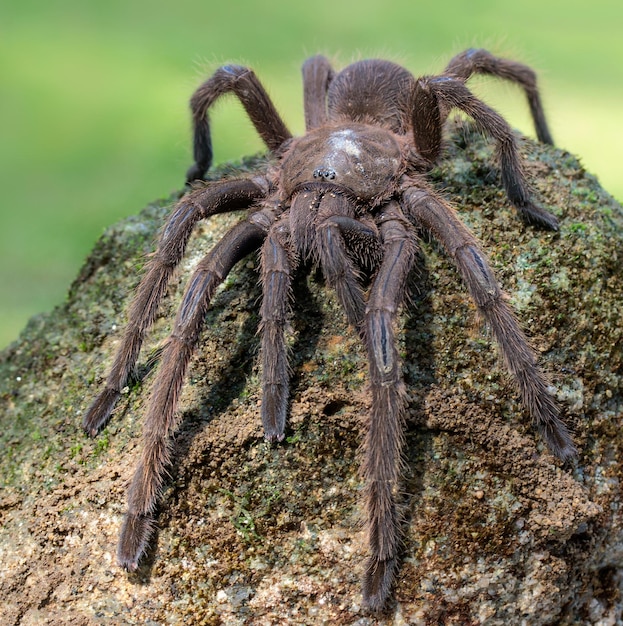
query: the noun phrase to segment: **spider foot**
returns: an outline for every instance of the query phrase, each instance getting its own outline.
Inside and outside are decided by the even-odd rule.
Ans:
[[[557,218],[550,212],[532,203],[528,203],[517,207],[524,222],[531,225],[541,226],[549,230],[558,231],[559,229],[559,223]]]
[[[186,185],[191,186],[194,181],[201,181],[205,179],[206,172],[209,166],[203,166],[195,162],[188,170],[186,176]]]
[[[577,456],[578,452],[574,444],[570,433],[567,427],[558,417],[554,418],[542,423],[537,423],[537,429],[550,450],[554,455],[564,462],[572,459]]]
[[[117,556],[119,565],[127,571],[132,572],[137,571],[139,562],[145,551],[155,526],[154,520],[151,515],[133,514],[127,513],[124,519],[118,547]]]
[[[276,443],[280,442],[284,440],[285,434],[282,432],[278,433],[265,433],[264,438],[268,443]]]
[[[87,412],[83,418],[83,427],[85,431],[89,436],[93,437],[98,434],[108,421],[121,392],[111,388],[105,388],[92,403]]]
[[[384,560],[379,560],[373,557],[369,557],[362,586],[363,600],[365,607],[374,612],[379,612],[383,611],[388,597],[390,593],[396,567],[396,558],[392,558]]]

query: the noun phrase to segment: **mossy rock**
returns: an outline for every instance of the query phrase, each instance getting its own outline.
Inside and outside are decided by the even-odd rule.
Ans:
[[[369,615],[361,608],[360,581],[366,549],[360,509],[359,451],[362,425],[369,403],[365,354],[334,298],[314,274],[297,279],[292,324],[292,407],[284,443],[272,446],[263,441],[259,414],[257,258],[251,257],[234,270],[215,298],[180,402],[184,420],[175,442],[175,462],[158,517],[159,530],[146,563],[130,576],[115,565],[115,548],[125,504],[125,490],[137,455],[141,418],[152,378],[150,357],[167,335],[185,283],[194,264],[240,215],[217,216],[198,227],[142,353],[139,377],[126,390],[112,421],[98,438],[88,439],[79,427],[82,414],[102,385],[125,322],[124,313],[155,235],[176,196],[154,204],[106,230],[59,308],[32,319],[17,341],[2,353],[0,363],[1,422],[0,563],[0,621],[4,624],[202,624],[606,624],[621,619],[620,579],[623,557],[620,481],[623,471],[622,394],[623,210],[571,154],[521,138],[527,173],[539,201],[558,217],[562,226],[557,234],[521,224],[501,188],[491,145],[467,124],[457,123],[449,137],[447,160],[431,174],[434,182],[480,239],[555,389],[580,453],[578,461],[564,466],[549,453],[534,431],[454,268],[435,242],[425,242],[412,302],[401,319],[401,351],[409,397],[403,504],[405,549],[387,615]],[[259,164],[251,159],[235,170],[247,173]]]

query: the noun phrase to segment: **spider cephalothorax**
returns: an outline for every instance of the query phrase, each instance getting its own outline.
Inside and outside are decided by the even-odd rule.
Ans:
[[[220,95],[232,92],[239,98],[274,158],[256,176],[196,185],[178,202],[161,233],[156,253],[150,260],[131,307],[128,324],[105,387],[84,416],[84,429],[93,436],[104,426],[136,362],[144,335],[153,321],[171,275],[181,259],[196,221],[218,213],[248,208],[248,215],[232,228],[198,264],[188,284],[162,358],[144,423],[142,452],[129,492],[129,502],[118,550],[120,565],[135,570],[153,530],[154,512],[169,461],[170,439],[178,424],[175,406],[212,295],[234,265],[247,255],[259,249],[263,295],[261,307],[262,421],[267,440],[283,440],[288,404],[289,375],[285,332],[295,267],[304,260],[318,265],[343,306],[347,319],[361,337],[368,354],[372,401],[365,441],[362,471],[370,554],[363,581],[364,602],[377,611],[384,606],[392,584],[397,558],[399,534],[395,497],[399,486],[405,392],[393,328],[418,248],[418,233],[428,232],[441,243],[460,272],[482,317],[489,325],[528,412],[552,452],[564,461],[576,452],[529,345],[504,298],[479,243],[446,202],[426,183],[425,174],[440,157],[443,124],[454,107],[472,117],[481,130],[495,139],[503,184],[509,198],[525,221],[556,230],[557,218],[531,201],[513,133],[504,119],[472,94],[464,83],[474,73],[488,73],[517,83],[524,87],[540,141],[551,143],[532,70],[523,65],[494,57],[484,50],[469,50],[453,58],[442,75],[415,79],[406,69],[380,60],[359,61],[335,75],[325,57],[312,57],[303,66],[306,135],[293,139],[252,70],[235,66],[222,67],[192,97],[195,165],[186,174],[189,182],[201,179],[213,160],[207,110]]]

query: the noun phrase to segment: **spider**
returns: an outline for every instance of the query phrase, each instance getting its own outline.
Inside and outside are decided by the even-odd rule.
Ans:
[[[262,392],[261,417],[266,441],[283,441],[289,400],[289,373],[285,334],[294,270],[304,261],[321,268],[325,281],[335,292],[348,321],[360,336],[367,352],[372,403],[365,435],[362,469],[369,555],[364,570],[362,588],[364,603],[370,610],[382,611],[390,593],[399,555],[400,534],[396,498],[399,488],[406,397],[395,335],[395,320],[405,297],[407,279],[418,251],[419,233],[428,232],[439,241],[456,266],[479,312],[490,328],[527,411],[551,452],[564,461],[577,453],[532,350],[505,299],[480,244],[451,207],[426,182],[426,174],[441,157],[443,126],[453,108],[464,112],[495,141],[503,185],[509,199],[525,221],[552,230],[558,229],[557,218],[531,201],[514,134],[504,119],[470,92],[465,82],[474,74],[487,74],[514,82],[525,90],[539,141],[552,144],[537,88],[535,73],[526,65],[496,57],[484,50],[470,49],[454,57],[441,75],[415,78],[405,68],[385,60],[362,60],[335,73],[325,56],[313,56],[303,64],[305,135],[294,139],[252,69],[231,65],[219,68],[190,98],[194,130],[194,164],[186,173],[190,188],[173,209],[160,234],[157,249],[149,261],[129,311],[128,323],[105,386],[84,415],[83,426],[94,437],[104,427],[135,365],[142,342],[197,221],[219,213],[248,209],[246,217],[233,226],[198,264],[187,285],[169,338],[165,345],[144,422],[142,452],[128,491],[128,506],[120,536],[117,561],[128,571],[136,570],[155,526],[155,511],[170,458],[171,439],[180,422],[175,406],[213,293],[237,262],[259,249],[263,295],[260,312]],[[271,160],[254,176],[198,184],[213,162],[208,108],[221,96],[230,93],[236,95],[271,154]]]

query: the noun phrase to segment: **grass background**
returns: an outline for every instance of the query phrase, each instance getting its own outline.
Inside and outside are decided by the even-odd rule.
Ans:
[[[416,74],[439,72],[454,53],[475,45],[528,63],[538,69],[544,100],[556,143],[581,157],[584,163],[619,200],[623,199],[623,180],[619,173],[623,156],[623,3],[619,0],[512,1],[490,0],[428,2],[383,0],[288,2],[281,0],[197,1],[97,0],[7,0],[0,10],[0,349],[14,339],[29,317],[63,301],[69,284],[104,227],[181,186],[190,160],[190,127],[187,102],[194,88],[223,62],[251,64],[268,89],[293,132],[303,132],[300,67],[306,57],[322,51],[340,67],[357,58],[380,55],[402,63]],[[262,146],[236,101],[227,99],[216,111],[212,128],[217,163],[261,150]],[[533,134],[524,102],[515,89],[485,79],[472,82],[476,91],[505,115],[514,127]]]

